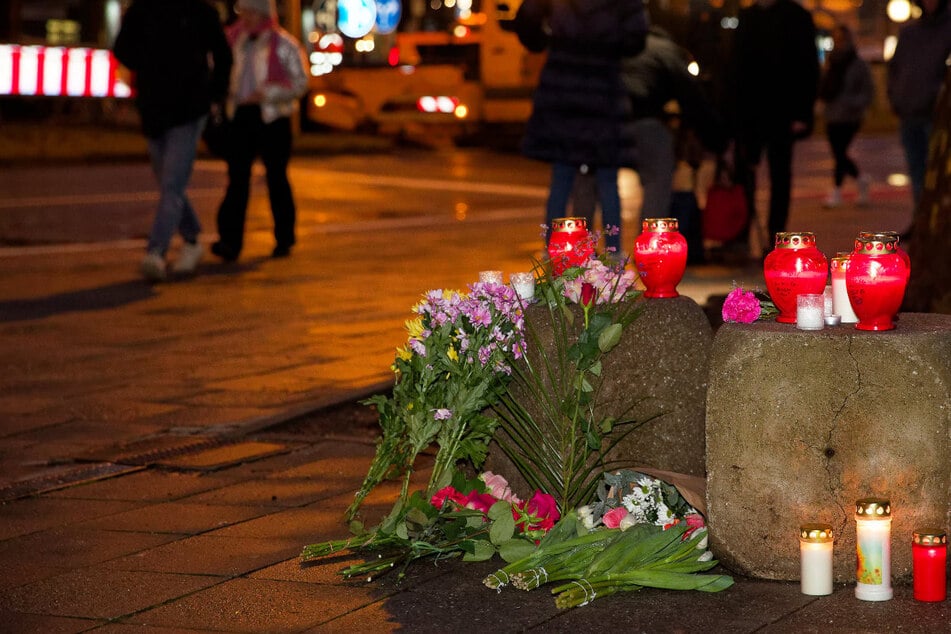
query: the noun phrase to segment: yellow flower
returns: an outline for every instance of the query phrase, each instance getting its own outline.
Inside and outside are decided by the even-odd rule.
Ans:
[[[450,360],[454,361],[458,361],[458,355],[454,347],[450,346],[447,353],[447,356]]]
[[[410,350],[409,350],[407,346],[404,346],[396,348],[396,354],[399,359],[406,361],[410,360],[412,358],[412,354]]]
[[[417,339],[422,339],[422,334],[424,329],[422,318],[417,318],[412,320],[407,320],[405,323],[405,327],[409,334],[410,338]]]
[[[447,300],[451,300],[454,296],[464,296],[461,292],[457,290],[443,289],[443,299]]]

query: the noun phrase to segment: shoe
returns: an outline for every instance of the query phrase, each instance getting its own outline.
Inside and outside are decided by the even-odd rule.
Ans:
[[[173,272],[179,274],[189,274],[194,273],[204,254],[204,249],[199,243],[185,243],[180,250],[178,258],[172,268]]]
[[[140,264],[140,270],[142,274],[148,281],[155,282],[164,281],[167,277],[166,262],[163,256],[153,252],[149,252],[142,260]]]
[[[842,197],[840,188],[837,187],[830,191],[825,200],[823,204],[824,208],[836,208],[842,206]]]
[[[860,206],[867,206],[870,202],[870,190],[871,180],[869,176],[862,174],[857,181],[858,191],[858,199],[857,204]]]
[[[271,258],[286,258],[290,256],[291,248],[290,246],[281,245],[277,245],[272,252]]]
[[[216,256],[227,262],[233,262],[237,260],[239,253],[235,248],[219,240],[211,245],[211,252]]]

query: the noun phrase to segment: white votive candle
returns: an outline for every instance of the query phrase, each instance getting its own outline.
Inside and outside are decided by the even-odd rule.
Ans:
[[[846,282],[846,276],[849,260],[849,254],[845,253],[841,253],[832,259],[831,266],[831,282],[833,302],[833,313],[840,316],[842,324],[856,323],[858,319],[854,312],[849,298],[847,293]]]
[[[797,296],[797,316],[796,323],[798,329],[805,330],[821,330],[824,326],[824,296],[820,294],[802,294]]]
[[[503,284],[503,276],[502,271],[495,270],[479,271],[479,281],[483,283],[499,284]]]
[[[518,297],[523,301],[527,301],[533,299],[535,286],[535,278],[533,272],[518,272],[510,274],[510,282]]]
[[[800,529],[801,579],[801,593],[808,595],[830,595],[833,590],[833,534],[831,525],[825,524],[803,524]]]

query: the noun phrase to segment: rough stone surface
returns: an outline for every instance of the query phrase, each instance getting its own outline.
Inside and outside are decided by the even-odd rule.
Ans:
[[[622,416],[626,411],[637,420],[650,419],[619,443],[608,456],[635,465],[701,476],[705,474],[704,451],[704,426],[708,363],[713,337],[711,327],[702,309],[691,298],[679,298],[639,300],[640,314],[625,330],[619,345],[603,357],[603,378],[598,415]],[[550,353],[554,350],[553,329],[550,325],[547,308],[535,305],[526,310],[526,320],[533,324],[541,340],[541,347]],[[506,475],[513,484],[523,484],[516,470],[497,446],[493,444],[485,467]],[[519,401],[537,416],[538,409],[524,396]],[[581,311],[577,308],[576,323],[581,323]]]
[[[838,581],[855,581],[855,500],[867,497],[884,497],[892,502],[892,571],[895,578],[911,574],[911,539],[914,529],[929,526],[948,527],[951,469],[951,316],[909,313],[901,315],[897,329],[886,332],[860,332],[849,325],[808,333],[783,324],[724,325],[718,332],[713,345],[707,415],[707,497],[712,546],[717,557],[732,570],[760,578],[793,580],[801,575],[797,528],[808,521],[832,523],[835,533],[834,575]]]

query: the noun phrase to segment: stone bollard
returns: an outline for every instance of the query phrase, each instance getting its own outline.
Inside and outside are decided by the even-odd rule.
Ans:
[[[800,578],[798,530],[801,523],[830,522],[835,530],[834,577],[839,582],[854,582],[856,568],[854,502],[865,497],[888,498],[892,506],[892,573],[896,579],[911,574],[911,538],[915,528],[934,526],[948,528],[951,510],[951,315],[902,313],[896,331],[862,332],[846,325],[808,333],[779,323],[725,324],[718,332],[713,345],[707,413],[707,505],[712,549],[721,563],[736,572],[759,578],[793,580]]]
[[[608,457],[633,465],[660,469],[698,476],[704,476],[704,423],[709,355],[713,339],[711,326],[702,309],[689,297],[667,299],[640,299],[641,313],[625,331],[620,344],[603,358],[603,378],[600,414],[617,416],[630,409],[633,416],[640,421],[659,414],[634,431],[609,453]],[[528,494],[527,485],[498,446],[493,442],[484,468],[507,477],[515,490]],[[543,326],[548,323],[548,308],[535,305],[527,309],[526,318],[538,331],[543,347],[553,351],[552,330]],[[532,411],[534,405],[521,397],[522,404]],[[580,308],[576,308],[576,319],[583,319]]]

